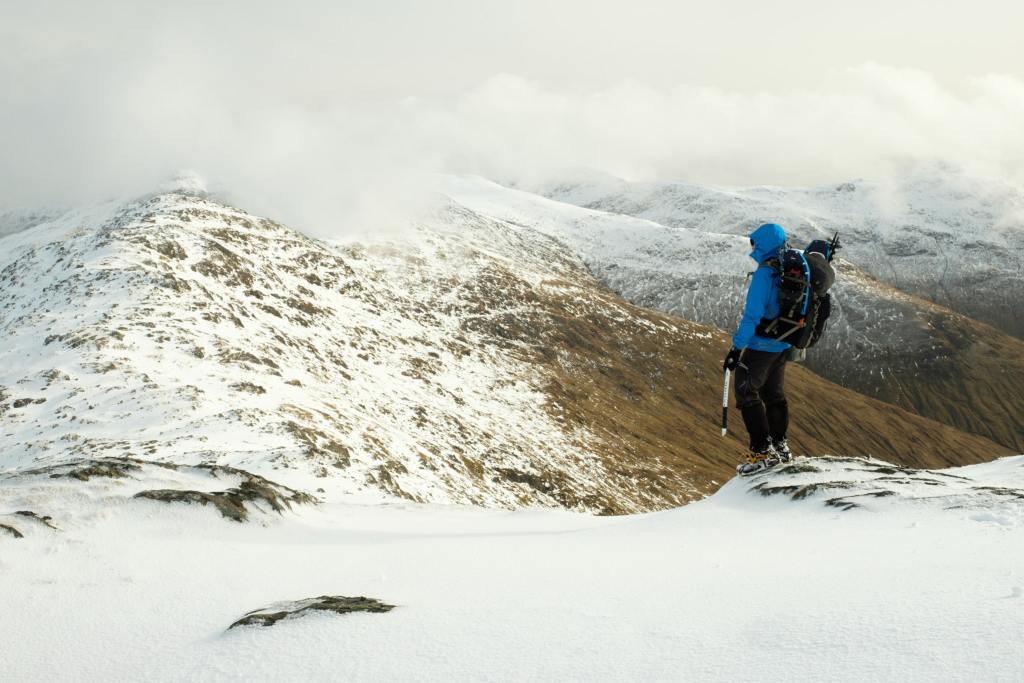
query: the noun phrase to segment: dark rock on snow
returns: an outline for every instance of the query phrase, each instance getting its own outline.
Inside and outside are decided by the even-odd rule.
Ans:
[[[395,606],[383,603],[376,599],[364,597],[322,596],[284,603],[280,603],[248,613],[230,626],[229,630],[236,627],[248,625],[271,626],[282,620],[295,618],[316,611],[325,611],[340,614],[359,612],[381,613],[390,611]]]
[[[248,518],[248,511],[244,503],[257,504],[261,502],[267,504],[274,511],[280,513],[291,508],[292,504],[306,504],[318,502],[316,498],[311,495],[272,482],[262,477],[231,468],[218,468],[242,475],[244,480],[236,487],[221,491],[207,492],[191,490],[165,489],[147,490],[137,493],[134,497],[169,503],[175,502],[198,503],[204,505],[211,504],[225,517],[237,522],[245,522]]]
[[[52,529],[56,530],[59,528],[52,523],[52,517],[45,515],[40,515],[32,511],[24,510],[16,511],[14,514],[24,517],[34,519]]]
[[[0,524],[0,530],[8,532],[10,534],[15,538],[23,538],[23,534],[17,529],[15,527],[4,524]]]

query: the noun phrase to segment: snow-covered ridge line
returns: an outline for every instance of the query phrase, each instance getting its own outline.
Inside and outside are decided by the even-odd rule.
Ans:
[[[709,332],[684,321],[651,323],[599,287],[578,258],[538,232],[485,217],[457,204],[446,202],[397,242],[333,245],[310,239],[279,224],[191,193],[173,192],[122,205],[97,224],[78,212],[5,238],[9,257],[0,267],[0,328],[6,339],[0,354],[0,417],[3,421],[4,469],[18,469],[61,460],[125,455],[180,464],[214,463],[240,467],[304,490],[340,495],[512,507],[537,503],[597,511],[641,509],[696,498],[708,486],[680,469],[660,476],[656,495],[630,468],[662,466],[641,462],[611,467],[608,454],[636,457],[631,447],[602,450],[607,437],[582,424],[550,393],[553,367],[579,377],[574,352],[546,343],[549,316],[601,317],[640,334],[685,338],[707,344]]]

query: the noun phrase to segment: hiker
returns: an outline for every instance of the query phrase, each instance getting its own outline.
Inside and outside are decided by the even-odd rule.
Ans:
[[[780,280],[777,263],[786,242],[785,231],[779,224],[762,224],[750,236],[751,256],[758,265],[751,278],[741,321],[732,339],[733,347],[725,358],[724,368],[734,373],[734,391],[737,405],[750,438],[748,460],[736,469],[741,474],[750,474],[782,462],[787,462],[793,457],[785,438],[789,420],[789,410],[784,388],[785,370],[791,344],[786,341],[763,336],[756,331],[763,321],[779,317],[778,291]]]

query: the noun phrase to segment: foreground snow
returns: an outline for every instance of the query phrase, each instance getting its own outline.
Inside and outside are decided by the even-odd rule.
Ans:
[[[501,512],[439,506],[324,504],[275,515],[256,513],[258,524],[229,523],[209,507],[172,505],[122,496],[116,480],[50,485],[42,478],[9,477],[0,482],[0,513],[28,508],[50,515],[58,531],[25,519],[23,539],[0,537],[0,654],[6,680],[468,680],[1017,679],[1024,675],[1017,636],[1024,625],[1024,461],[1024,456],[942,472],[902,470],[872,460],[796,460],[795,467],[729,483],[705,501],[667,512],[629,517],[602,518],[548,511]],[[273,603],[322,595],[366,595],[398,606],[388,614],[312,615],[271,626],[224,630],[244,613]]]

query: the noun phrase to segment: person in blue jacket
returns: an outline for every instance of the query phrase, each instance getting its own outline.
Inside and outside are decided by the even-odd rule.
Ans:
[[[788,405],[784,390],[785,369],[791,345],[787,342],[759,335],[755,330],[762,321],[776,318],[779,313],[777,297],[780,277],[775,265],[786,242],[785,231],[779,224],[762,224],[750,235],[751,257],[759,264],[750,281],[741,322],[732,338],[733,347],[725,358],[724,367],[734,372],[734,389],[737,407],[740,411],[750,438],[750,450],[747,461],[736,468],[741,474],[748,474],[791,459],[792,455],[786,441],[789,418]]]

